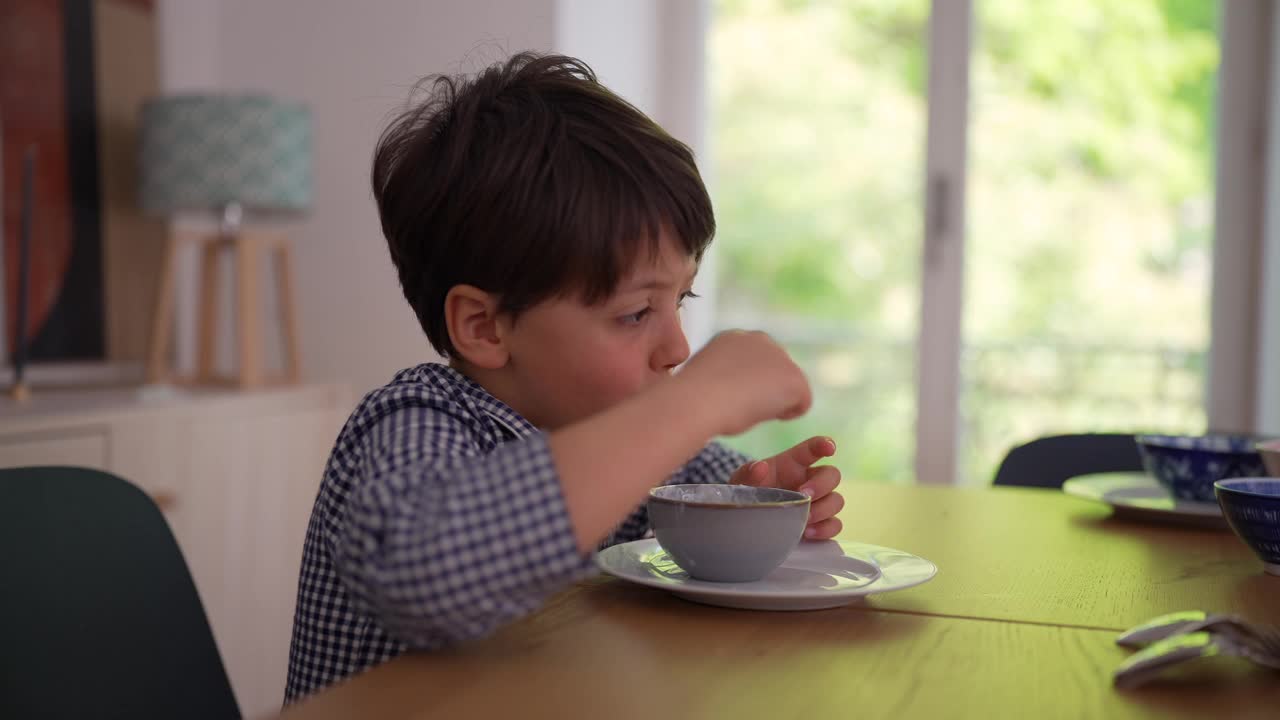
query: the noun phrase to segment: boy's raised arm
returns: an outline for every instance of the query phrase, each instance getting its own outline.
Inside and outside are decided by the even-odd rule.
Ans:
[[[807,380],[783,350],[764,333],[732,331],[717,336],[670,379],[599,414],[551,433],[550,445],[580,552],[592,551],[652,487],[689,460],[715,436],[738,434],[765,420],[794,418],[808,409],[811,399]]]

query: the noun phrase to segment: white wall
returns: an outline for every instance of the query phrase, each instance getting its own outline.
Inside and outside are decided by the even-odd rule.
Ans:
[[[604,84],[652,117],[658,107],[658,76],[660,57],[658,18],[659,3],[651,0],[637,2],[633,0],[559,0],[556,9],[554,50],[586,61]]]
[[[165,90],[206,88],[261,91],[307,103],[313,111],[315,188],[312,211],[294,230],[295,267],[304,372],[308,378],[347,383],[359,394],[388,380],[394,371],[435,357],[402,295],[381,234],[368,179],[373,145],[393,111],[402,105],[412,84],[427,74],[473,70],[521,49],[549,50],[553,43],[555,0],[470,0],[465,3],[436,0],[381,0],[370,4],[335,0],[219,0],[160,0],[159,11],[162,74]],[[186,324],[185,344],[190,345],[190,323]],[[179,354],[189,364],[190,350]]]
[[[216,89],[219,85],[218,76],[218,3],[193,0],[161,0],[156,7],[159,83],[162,94]],[[176,368],[185,373],[190,372],[195,365],[196,311],[195,279],[199,277],[195,250],[185,248],[175,261],[179,269],[175,312],[179,320],[175,327]],[[192,224],[198,220],[189,217],[175,224]]]
[[[1257,379],[1257,431],[1262,434],[1280,436],[1280,371],[1280,313],[1280,203],[1265,201],[1265,224],[1262,245],[1262,297],[1260,303],[1258,326],[1260,337],[1256,367]],[[1273,12],[1271,20],[1270,75],[1270,95],[1267,102],[1269,112],[1267,137],[1266,187],[1263,198],[1273,199],[1280,190],[1280,12]]]
[[[556,9],[554,50],[586,60],[604,84],[659,122],[674,136],[688,144],[700,155],[705,146],[705,35],[709,19],[708,0],[559,0]]]
[[[710,19],[709,0],[560,0],[557,4],[554,50],[586,60],[602,82],[662,125],[666,130],[692,148],[708,186],[715,181],[708,175],[709,164],[700,161],[708,156],[705,39]],[[715,244],[703,263],[694,290],[704,299],[689,305],[685,315],[685,326],[692,348],[699,348],[712,333],[715,277]]]
[[[162,87],[167,91],[209,89],[264,91],[309,104],[315,123],[315,193],[312,211],[293,231],[304,372],[311,379],[346,383],[359,393],[385,382],[396,369],[435,358],[402,296],[384,245],[367,177],[375,139],[416,80],[431,73],[472,71],[522,49],[553,50],[581,57],[597,71],[601,79],[703,155],[704,73],[702,58],[708,0],[382,0],[368,4],[337,0],[159,0]],[[698,346],[710,329],[711,273],[705,269],[696,289],[708,299],[686,316],[692,342]],[[179,367],[192,365],[194,302],[189,293],[180,300]],[[194,258],[183,258],[183,287],[194,287]]]

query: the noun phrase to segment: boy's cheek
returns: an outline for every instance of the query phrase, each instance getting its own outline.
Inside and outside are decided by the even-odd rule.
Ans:
[[[598,359],[593,368],[587,373],[591,378],[591,383],[604,401],[613,404],[623,401],[645,389],[650,380],[647,363],[631,357],[604,356]]]

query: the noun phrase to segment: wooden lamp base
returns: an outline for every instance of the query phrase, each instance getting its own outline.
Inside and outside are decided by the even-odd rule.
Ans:
[[[167,243],[151,338],[147,368],[148,382],[200,385],[218,385],[245,388],[297,383],[300,378],[297,325],[293,302],[293,286],[290,245],[287,236],[281,233],[240,229],[231,234],[216,233],[204,234],[177,232],[171,234]],[[174,377],[169,359],[169,348],[174,317],[174,263],[180,247],[192,243],[200,248],[201,270],[196,372],[193,376]],[[284,349],[283,372],[269,377],[265,369],[260,286],[261,259],[267,251],[275,257],[275,284]],[[237,363],[234,373],[228,375],[216,373],[220,271],[219,260],[228,250],[233,256]]]

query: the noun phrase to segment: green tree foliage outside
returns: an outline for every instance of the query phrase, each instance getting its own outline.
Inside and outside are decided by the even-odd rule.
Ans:
[[[1009,446],[1051,432],[1122,430],[1199,431],[1204,423],[1202,388],[1207,328],[1212,196],[1212,107],[1218,61],[1217,3],[1202,0],[976,1],[971,84],[961,447],[961,480],[986,483]],[[808,371],[818,393],[814,411],[800,421],[768,424],[728,442],[758,455],[769,454],[813,434],[831,434],[840,446],[839,463],[851,479],[890,482],[913,481],[916,339],[919,310],[929,2],[914,0],[716,0],[711,40],[712,127],[710,177],[719,220],[718,325],[763,327],[784,342]]]

